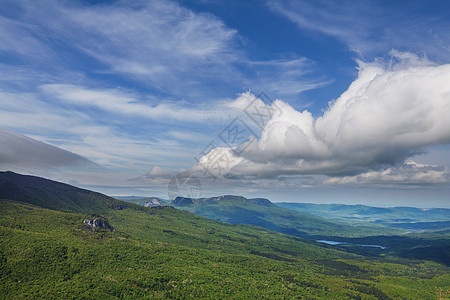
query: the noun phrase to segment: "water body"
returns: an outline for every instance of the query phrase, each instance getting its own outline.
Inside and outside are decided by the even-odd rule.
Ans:
[[[316,242],[324,243],[330,245],[352,245],[366,247],[370,247],[379,248],[383,250],[387,248],[380,245],[376,245],[358,244],[344,242],[340,242],[327,240],[316,240]]]

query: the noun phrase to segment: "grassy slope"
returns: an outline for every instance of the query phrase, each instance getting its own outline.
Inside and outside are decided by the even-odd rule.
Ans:
[[[163,209],[149,208],[141,211],[130,209],[114,211],[113,222],[118,228],[114,233],[106,230],[91,231],[81,223],[89,215],[54,211],[12,201],[0,200],[0,283],[0,295],[7,299],[40,298],[156,298],[161,297],[181,298],[188,297],[211,298],[255,298],[259,296],[270,298],[281,298],[308,297],[318,299],[381,298],[436,299],[434,287],[448,287],[450,283],[448,268],[429,262],[413,263],[409,261],[385,262],[381,260],[370,260],[305,243],[295,238],[247,226],[222,224],[184,212],[167,208]],[[130,224],[122,219],[134,218]]]
[[[441,265],[429,262],[414,262],[407,260],[388,261],[379,259],[369,259],[334,250],[330,247],[319,247],[314,243],[251,226],[223,224],[185,212],[169,208],[146,208],[121,202],[105,196],[33,177],[22,177],[14,173],[24,182],[14,186],[21,201],[50,205],[63,206],[67,212],[72,205],[77,214],[44,209],[15,201],[0,200],[0,295],[6,299],[38,298],[80,298],[84,297],[123,298],[187,297],[216,298],[231,295],[241,298],[255,298],[258,294],[270,298],[309,297],[319,299],[382,298],[435,299],[434,286],[446,288],[450,285],[449,269]],[[101,213],[117,228],[116,232],[102,231],[92,232],[82,225],[82,220],[89,216],[85,214]],[[6,184],[0,187],[0,195],[13,195]],[[44,202],[43,190],[52,198],[52,202]],[[23,195],[32,186],[34,192],[27,197]],[[63,204],[53,202],[59,198],[64,199]]]

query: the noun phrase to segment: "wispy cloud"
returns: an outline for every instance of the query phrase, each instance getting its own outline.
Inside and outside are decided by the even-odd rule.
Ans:
[[[372,57],[382,55],[394,48],[425,53],[432,57],[441,61],[447,61],[450,57],[450,35],[446,29],[450,23],[443,7],[440,14],[427,14],[427,9],[423,6],[428,2],[413,2],[406,5],[400,1],[392,1],[381,6],[379,2],[370,0],[360,1],[313,1],[305,0],[299,1],[287,0],[285,1],[268,1],[269,7],[274,11],[284,16],[301,28],[314,34],[318,33],[335,38],[345,43],[350,49],[355,51],[364,57]],[[434,5],[446,7],[445,1],[439,1]]]
[[[193,109],[173,101],[160,102],[153,106],[146,104],[145,98],[143,99],[137,95],[114,89],[105,90],[91,89],[81,86],[66,84],[48,84],[39,87],[50,97],[73,104],[84,106],[93,106],[112,113],[141,116],[168,122],[178,121],[189,122],[204,122],[209,119],[217,117],[217,111],[209,111],[206,109]]]
[[[312,75],[314,68],[314,62],[305,58],[292,58],[290,59],[281,59],[261,61],[244,61],[246,69],[254,75],[247,79],[245,78],[241,79],[253,90],[262,91],[278,97],[288,97],[297,95],[305,91],[323,87],[332,81],[322,76]]]
[[[237,58],[234,45],[236,30],[229,28],[220,20],[209,14],[196,14],[172,1],[144,1],[133,7],[120,3],[114,5],[86,8],[66,12],[71,15],[71,20],[83,36],[73,38],[80,41],[79,49],[109,66],[106,71],[135,76],[147,84],[167,93],[183,94],[190,85],[199,88],[201,81],[215,79],[224,80],[229,68],[220,69]]]
[[[81,71],[89,70],[92,75],[104,73],[114,74],[140,81],[141,85],[166,94],[186,95],[187,91],[194,93],[195,89],[206,88],[201,82],[214,80],[227,81],[232,71],[229,64],[241,56],[235,46],[236,30],[228,27],[220,20],[209,14],[197,14],[171,1],[162,1],[158,0],[137,2],[132,5],[120,1],[108,4],[84,5],[77,3],[45,1],[38,4],[32,1],[21,0],[4,3],[4,7],[11,11],[0,16],[0,51],[25,65],[41,68],[50,73],[61,72],[64,68]]]
[[[244,89],[263,89],[276,95],[296,95],[303,91],[321,86],[326,81],[321,78],[308,78],[305,73],[311,71],[311,62],[295,54],[287,59],[262,61],[253,59],[242,49],[238,31],[226,25],[218,18],[210,14],[194,12],[181,6],[175,2],[158,0],[137,2],[132,5],[120,1],[108,4],[86,5],[74,3],[47,1],[36,3],[32,1],[21,0],[8,2],[5,6],[13,13],[0,15],[0,28],[1,52],[28,67],[25,71],[34,72],[34,68],[39,68],[41,72],[40,77],[45,76],[54,83],[73,84],[82,84],[115,75],[128,81],[134,81],[140,87],[152,93],[205,101],[211,97],[220,98],[231,88],[238,92]]]

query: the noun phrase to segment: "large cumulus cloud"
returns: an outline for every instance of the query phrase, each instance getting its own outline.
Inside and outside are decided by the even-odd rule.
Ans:
[[[230,148],[215,148],[216,155],[205,155],[199,162],[204,166],[209,164],[208,157],[218,157],[217,152],[228,157],[228,163],[219,171],[229,177],[236,176],[272,177],[289,174],[316,174],[346,176],[359,174],[373,170],[382,170],[391,166],[403,164],[407,158],[423,151],[429,146],[450,143],[450,64],[438,65],[409,53],[391,52],[392,58],[389,62],[377,61],[370,63],[359,62],[359,73],[357,78],[339,98],[329,104],[328,109],[317,119],[307,110],[300,112],[281,100],[277,100],[271,105],[281,112],[273,115],[264,128],[259,139],[248,142],[243,152],[238,155]],[[246,93],[229,106],[244,107],[254,100],[254,96]],[[200,164],[193,169],[200,169]]]

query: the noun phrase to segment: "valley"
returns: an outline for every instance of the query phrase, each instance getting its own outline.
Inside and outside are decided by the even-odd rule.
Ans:
[[[259,296],[271,298],[360,299],[436,299],[436,287],[447,287],[450,282],[449,267],[440,262],[435,262],[426,257],[422,259],[391,255],[379,256],[353,251],[350,245],[331,246],[294,236],[283,234],[255,225],[231,224],[219,222],[168,206],[146,207],[114,199],[104,195],[40,178],[7,172],[0,176],[0,224],[1,295],[8,299],[31,298],[90,298],[100,296],[105,299],[124,298],[217,298],[225,295],[252,298]],[[113,228],[93,228],[82,221],[93,219],[104,218]],[[308,224],[324,220],[305,215]],[[324,231],[330,223],[321,223]],[[444,241],[448,236],[442,235]]]

